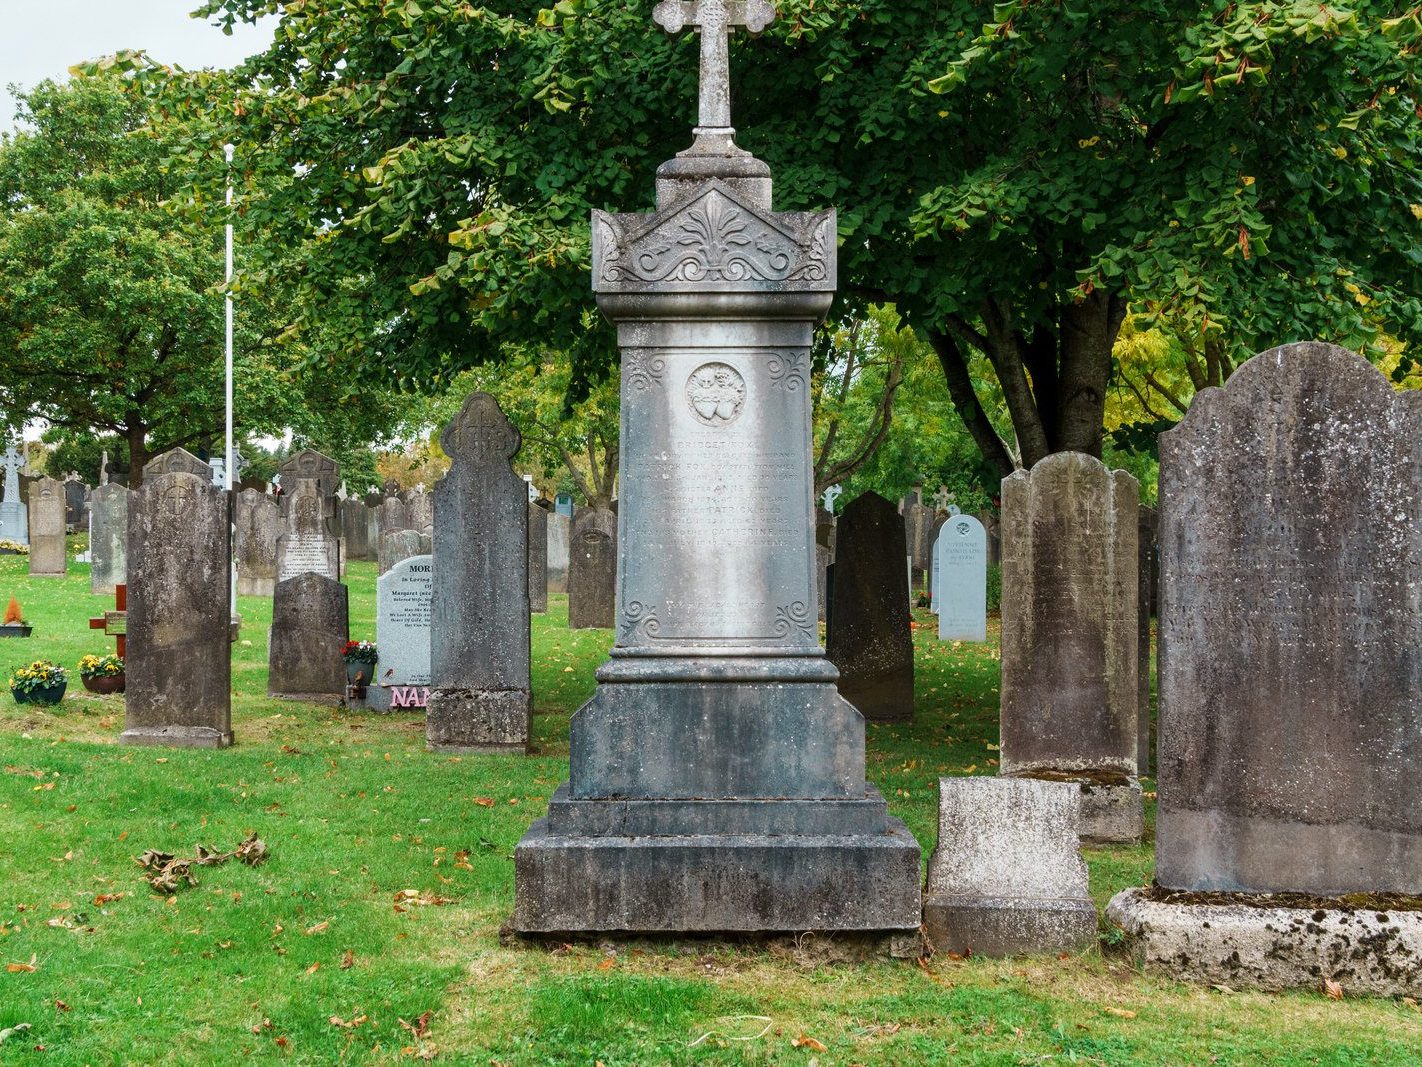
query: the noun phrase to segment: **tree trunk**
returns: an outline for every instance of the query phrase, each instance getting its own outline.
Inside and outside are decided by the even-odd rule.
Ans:
[[[142,485],[143,469],[149,458],[146,442],[146,427],[141,421],[130,420],[124,435],[128,445],[129,461],[128,487],[135,490]]]

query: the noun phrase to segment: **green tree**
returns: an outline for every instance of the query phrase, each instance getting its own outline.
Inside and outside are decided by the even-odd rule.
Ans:
[[[838,205],[842,294],[849,303],[891,302],[935,349],[952,399],[985,459],[1000,474],[1062,448],[1100,454],[1113,344],[1130,308],[1165,318],[1209,360],[1209,341],[1230,361],[1272,342],[1315,336],[1366,348],[1382,329],[1413,344],[1422,337],[1417,55],[1422,36],[1419,11],[1379,2],[1095,0],[939,3],[935,0],[785,0],[765,42],[735,41],[733,94],[742,144],[772,164],[781,208]],[[687,143],[697,67],[693,35],[670,41],[651,23],[647,6],[603,0],[563,0],[542,10],[511,3],[211,0],[200,12],[227,21],[284,11],[276,42],[220,88],[240,99],[234,114],[208,106],[219,81],[142,74],[162,95],[198,101],[214,128],[191,144],[198,155],[235,136],[248,148],[246,224],[280,233],[272,248],[296,247],[291,286],[299,325],[335,320],[343,357],[369,374],[429,382],[533,341],[570,354],[574,388],[610,362],[611,330],[587,327],[588,209],[650,207],[654,167]],[[995,425],[982,391],[1000,390],[1012,432]]]

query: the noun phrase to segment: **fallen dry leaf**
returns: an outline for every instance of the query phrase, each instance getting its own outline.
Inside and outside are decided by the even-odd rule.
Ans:
[[[267,845],[254,833],[230,853],[220,853],[209,846],[197,844],[194,857],[178,858],[170,854],[149,849],[137,858],[137,862],[148,872],[145,876],[153,889],[166,894],[175,894],[184,882],[192,887],[199,884],[191,869],[196,866],[220,865],[235,857],[248,865],[254,866],[264,861],[268,855]]]
[[[347,949],[343,954],[340,965],[341,969],[351,969],[354,965],[355,959],[353,950]]]
[[[828,1051],[827,1046],[813,1038],[803,1034],[791,1040],[792,1047],[808,1049],[817,1052],[824,1052]]]
[[[1124,1019],[1134,1019],[1138,1014],[1132,1010],[1111,1006],[1104,1006],[1103,1010],[1108,1013]]]
[[[352,1030],[368,1020],[368,1015],[361,1015],[354,1017],[348,1021],[341,1019],[339,1016],[333,1015],[329,1017],[329,1023],[333,1026]]]
[[[410,1032],[417,1040],[422,1039],[429,1034],[429,1021],[433,1013],[430,1009],[419,1016],[414,1024],[409,1023],[403,1018],[399,1018],[399,1025],[404,1029]]]
[[[32,955],[28,963],[7,963],[6,970],[9,973],[32,973],[37,971],[37,955]]]
[[[616,960],[612,958],[606,958],[597,965],[597,970],[606,971],[613,969],[616,965]]]
[[[1323,981],[1323,991],[1328,998],[1335,1000],[1342,1000],[1344,996],[1343,988],[1340,983],[1332,979],[1325,978]]]
[[[494,799],[489,797],[477,797],[472,801],[477,805],[483,807],[493,807],[495,803]]]
[[[56,999],[53,1004],[57,1010],[63,1012],[67,1012],[71,1010],[71,1006],[62,1000]]]
[[[124,893],[114,893],[110,894],[98,894],[93,899],[94,906],[102,906],[122,899],[128,894]]]
[[[306,929],[304,933],[308,936],[321,933],[325,931],[329,928],[329,921],[322,921]]]
[[[320,965],[319,961],[314,963],[306,969],[305,973],[309,975],[313,974],[319,969]]]

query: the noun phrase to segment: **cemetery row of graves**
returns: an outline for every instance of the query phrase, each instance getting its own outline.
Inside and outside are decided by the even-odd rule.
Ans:
[[[1142,969],[1232,994],[1247,988],[1307,990],[1321,1001],[1382,994],[1413,1010],[1421,976],[1414,777],[1416,680],[1407,667],[1419,625],[1408,568],[1414,565],[1417,405],[1351,352],[1305,344],[1260,355],[1163,442],[1161,513],[1146,512],[1131,476],[1069,452],[1004,481],[1001,513],[980,519],[912,497],[895,505],[871,493],[816,509],[813,551],[805,548],[838,690],[872,725],[865,759],[872,801],[888,793],[889,834],[915,846],[905,851],[912,888],[850,880],[854,900],[834,896],[823,931],[900,932],[861,948],[887,969],[916,958],[929,982],[981,958],[1093,959],[1086,969],[1144,989]],[[29,543],[5,571],[28,601],[46,601],[46,581],[70,584],[66,531],[86,527],[88,597],[119,595],[87,643],[119,641],[119,676],[86,678],[86,689],[123,694],[121,745],[299,751],[298,734],[377,729],[396,744],[407,777],[437,766],[467,791],[520,780],[506,764],[530,761],[542,792],[471,798],[475,807],[516,806],[512,930],[532,937],[521,951],[556,951],[622,964],[628,945],[589,943],[575,920],[581,895],[606,899],[597,883],[559,882],[519,856],[549,827],[627,843],[630,822],[669,815],[621,803],[620,822],[601,824],[566,785],[551,787],[587,754],[564,725],[613,631],[616,652],[650,636],[645,611],[618,588],[618,515],[531,499],[512,467],[518,440],[491,396],[476,393],[444,434],[455,466],[430,494],[346,499],[329,457],[307,450],[288,459],[275,497],[270,486],[225,492],[214,485],[211,466],[179,451],[155,458],[135,491],[108,484],[67,517],[62,485],[38,480],[29,489],[22,525],[7,508],[7,532]],[[6,768],[40,783],[9,794],[11,814],[44,802],[68,772],[45,769],[79,702],[80,737],[117,728],[114,700],[10,685],[24,708],[18,762]],[[65,912],[7,921],[18,974],[37,974],[47,930],[95,929]],[[491,863],[478,912],[488,948],[510,917],[508,849],[485,838]],[[764,899],[735,899],[746,920],[703,900],[716,935],[773,930],[791,921]],[[590,752],[604,794],[626,791],[618,758],[673,755],[651,736]],[[148,876],[154,898],[182,906],[182,847],[168,834],[144,845],[171,851]],[[250,743],[234,722],[235,669],[264,677],[256,696],[265,711]],[[603,928],[638,935],[657,931],[657,899]],[[15,647],[50,648],[52,623],[13,623]],[[135,873],[97,875],[96,901],[133,894]],[[1159,728],[1152,735],[1151,620],[1159,617]],[[1405,1013],[1376,1036],[1379,1055],[1419,1030]],[[988,619],[989,570],[1001,572],[1000,628]],[[374,576],[373,604],[353,614],[350,588]],[[936,840],[921,898],[918,840]],[[539,731],[535,704],[558,707],[559,726]],[[473,872],[472,847],[434,855]],[[452,904],[435,884],[393,890]],[[12,450],[5,499],[18,499],[18,458]],[[817,774],[811,753],[788,762],[792,775]],[[270,560],[270,574],[244,572],[244,559]],[[741,830],[759,814],[750,805],[731,816]],[[202,764],[224,780],[221,750]],[[813,609],[799,629],[820,642]]]

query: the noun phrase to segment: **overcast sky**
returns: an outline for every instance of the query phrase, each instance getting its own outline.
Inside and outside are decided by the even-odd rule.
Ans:
[[[205,22],[189,18],[189,12],[199,6],[201,0],[0,0],[0,132],[15,128],[15,101],[7,87],[14,82],[28,89],[45,78],[65,78],[70,65],[127,49],[143,49],[158,62],[191,69],[229,66],[262,49],[271,41],[274,23],[256,28],[238,25],[230,37]]]

